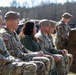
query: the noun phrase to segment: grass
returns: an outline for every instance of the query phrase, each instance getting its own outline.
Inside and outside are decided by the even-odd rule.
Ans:
[[[67,75],[76,75],[76,73],[70,73]]]

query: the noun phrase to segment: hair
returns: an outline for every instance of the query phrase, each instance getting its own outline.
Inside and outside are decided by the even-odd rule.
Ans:
[[[32,21],[27,21],[23,24],[25,25],[23,26],[19,35],[20,38],[24,36],[25,35],[32,36],[33,30],[35,23]]]

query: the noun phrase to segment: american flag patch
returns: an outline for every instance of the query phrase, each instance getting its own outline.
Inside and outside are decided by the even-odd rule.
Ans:
[[[3,40],[8,40],[8,38],[3,36],[3,38],[2,36]]]

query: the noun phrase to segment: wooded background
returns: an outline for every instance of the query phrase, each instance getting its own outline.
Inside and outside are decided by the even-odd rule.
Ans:
[[[50,3],[49,0],[48,0],[45,2],[42,1],[39,5],[35,6],[37,5],[34,4],[36,0],[31,0],[32,4],[32,7],[29,7],[29,4],[25,2],[24,2],[22,6],[20,6],[19,2],[18,4],[16,0],[14,0],[10,3],[10,7],[0,7],[0,10],[2,10],[2,14],[4,18],[4,14],[8,11],[10,10],[19,12],[20,14],[20,19],[24,18],[27,19],[25,18],[34,19],[50,19],[58,21],[61,19],[61,15],[65,12],[67,12],[73,15],[73,17],[70,23],[70,25],[76,27],[76,2],[73,0],[70,2],[67,0],[65,1],[67,2],[63,4],[55,2],[56,3]]]

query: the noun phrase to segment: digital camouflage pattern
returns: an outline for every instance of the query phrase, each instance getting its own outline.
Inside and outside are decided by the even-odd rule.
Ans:
[[[45,57],[34,57],[33,60],[36,61],[43,61],[43,64],[44,62],[46,67],[45,70],[45,75],[48,75],[50,68],[50,61],[49,60],[50,59],[46,58],[47,59],[46,61],[45,59],[44,61]],[[47,60],[49,61],[48,63]]]
[[[0,75],[37,75],[37,68],[36,64],[29,62],[24,62],[20,61],[17,59],[16,59],[12,56],[11,56],[7,50],[2,38],[0,36]]]
[[[54,70],[53,72],[53,70],[55,66],[55,61],[53,57],[49,55],[43,55],[46,57],[50,60],[50,67],[49,65],[50,68],[49,75],[54,75],[52,73],[57,71]]]
[[[65,68],[68,68],[64,70],[67,72],[69,72],[69,68],[71,67],[73,61],[73,57],[72,54],[67,54],[67,56],[64,56],[65,63],[68,65],[66,65],[67,67]],[[54,48],[54,46],[52,36],[49,34],[48,33],[48,37],[51,41]],[[61,55],[62,60],[60,61],[63,61],[63,59]],[[58,64],[57,65],[57,66],[61,64],[60,63]],[[69,62],[68,63],[68,61],[69,61]],[[64,68],[64,65],[63,66]]]
[[[55,47],[53,41],[52,35],[51,34],[47,34],[47,36],[50,40],[52,44],[53,47]]]
[[[34,36],[39,39],[39,43],[43,52],[46,54],[53,56],[56,54],[60,54],[61,54],[61,50],[57,50],[53,47],[50,39],[46,36],[44,36],[44,34],[40,31]],[[65,71],[68,71],[69,67],[69,64],[67,63],[65,63],[65,61],[69,61],[68,57],[66,60],[64,59],[65,57],[61,55],[60,55],[61,57],[60,63],[59,61],[57,64],[57,74],[60,75],[65,75],[66,72]],[[66,69],[67,69],[68,70],[66,70]]]
[[[37,52],[41,51],[42,52],[40,47],[39,44],[36,42],[37,41],[32,38],[32,36],[25,35],[23,38],[20,38],[20,40],[23,46],[30,50],[30,51]],[[49,71],[48,69],[50,69],[50,72],[49,73],[51,73],[55,63],[54,63],[54,58],[48,55],[44,55],[44,57],[34,57],[34,60],[37,60],[37,61],[39,60],[39,61],[43,61],[45,63],[46,66],[46,69],[45,70],[47,71],[48,70]],[[49,62],[45,63],[47,61],[43,59],[44,58],[46,59],[49,58],[50,62],[51,65],[49,65]],[[46,56],[47,58],[45,58]],[[48,64],[49,66],[47,66]],[[29,43],[30,43],[30,44]],[[49,68],[48,67],[49,67]],[[51,74],[50,75],[51,75]]]
[[[57,49],[66,49],[67,45],[67,42],[70,30],[71,30],[69,26],[62,21],[61,21],[57,23],[56,29],[56,33],[57,33],[55,42]]]
[[[61,21],[57,23],[56,30],[57,33],[55,42],[56,48],[60,50],[67,49],[68,49],[69,52],[68,45],[68,40],[69,34],[71,30],[71,28],[67,25],[69,24],[66,24],[62,21]],[[66,55],[68,56],[69,60],[69,68],[72,64],[73,60],[73,55],[71,54]],[[70,38],[70,40],[71,40],[71,39]]]
[[[36,54],[26,49],[26,48],[22,47],[21,43],[18,37],[17,37],[17,35],[15,31],[12,32],[7,29],[7,28],[3,28],[0,30],[0,33],[2,35],[2,37],[6,45],[7,49],[11,55],[15,57],[20,58],[21,60],[23,60],[23,61],[32,61],[33,57],[36,57]],[[37,65],[37,75],[41,74],[40,75],[43,75],[44,72],[43,70],[44,70],[44,66],[42,62],[44,60],[48,62],[44,62],[44,64],[49,63],[49,64],[47,64],[48,67],[50,64],[49,62],[50,60],[47,60],[45,56],[41,62],[41,63],[40,63],[40,61],[35,61],[35,62],[33,61]],[[49,69],[47,70],[48,73]],[[41,68],[43,68],[42,70]],[[45,67],[46,67],[46,64]],[[39,62],[37,63],[37,62]],[[40,65],[40,64],[42,64]],[[39,59],[39,58],[38,59]],[[40,58],[41,59],[41,58]]]

